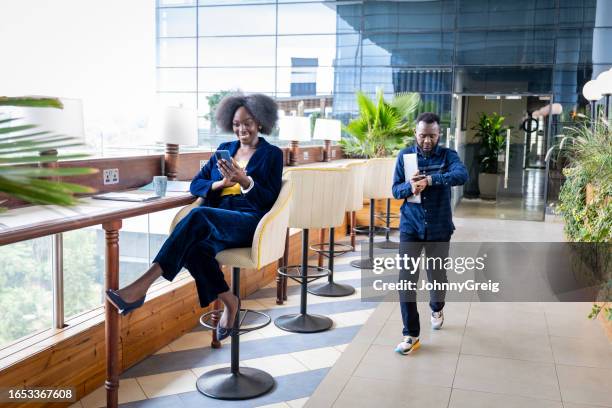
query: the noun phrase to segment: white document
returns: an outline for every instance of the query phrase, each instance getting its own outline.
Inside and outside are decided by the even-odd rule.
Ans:
[[[404,154],[403,156],[405,177],[406,182],[409,182],[412,177],[414,173],[418,171],[418,161],[416,153],[411,153],[409,154]],[[420,194],[418,195],[413,195],[407,198],[407,202],[417,203],[421,203],[421,198]]]

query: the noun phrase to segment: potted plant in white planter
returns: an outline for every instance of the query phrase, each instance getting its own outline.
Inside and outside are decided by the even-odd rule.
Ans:
[[[476,131],[475,136],[480,142],[479,156],[480,170],[478,182],[480,193],[480,197],[484,199],[496,199],[498,167],[498,157],[505,147],[506,138],[505,134],[508,128],[503,126],[505,118],[497,113],[489,115],[482,113],[477,123],[472,129]]]

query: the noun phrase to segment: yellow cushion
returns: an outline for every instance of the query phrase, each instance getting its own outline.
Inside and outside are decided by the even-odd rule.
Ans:
[[[224,188],[221,193],[220,195],[222,196],[231,195],[240,195],[241,193],[241,189],[239,183],[235,183],[235,184],[229,187]],[[244,169],[246,168],[248,161],[238,161],[239,166]]]

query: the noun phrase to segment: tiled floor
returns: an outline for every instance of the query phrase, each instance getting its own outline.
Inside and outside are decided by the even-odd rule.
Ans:
[[[494,407],[534,407],[567,408],[612,407],[612,346],[600,323],[586,318],[591,307],[590,303],[520,303],[448,302],[445,307],[445,322],[442,330],[432,331],[429,319],[430,310],[426,302],[418,305],[421,316],[421,348],[411,355],[405,356],[394,353],[395,346],[401,339],[402,322],[398,305],[382,301],[307,402],[306,407],[445,407],[453,408]],[[562,225],[554,222],[539,223],[518,221],[469,219],[457,218],[455,222],[457,229],[452,241],[562,241]]]
[[[476,303],[448,303],[445,309],[445,322],[442,331],[432,331],[428,319],[422,319],[421,348],[412,355],[402,356],[392,351],[401,338],[402,326],[397,306],[390,303],[381,303],[366,324],[362,328],[310,399],[307,407],[377,406],[382,407],[418,406],[439,407],[612,407],[612,347],[599,323],[585,320],[591,304],[574,303],[572,313],[565,313],[569,306],[543,303],[512,304],[493,304],[487,320],[482,314],[488,304]],[[575,337],[574,327],[581,327],[584,319],[592,329],[583,337]],[[428,314],[428,305],[420,302],[419,307],[422,314]],[[550,332],[548,323],[557,320],[556,332]],[[563,337],[558,332],[572,334]]]
[[[209,348],[210,334],[197,327],[122,374],[119,396],[121,407],[349,407],[517,407],[583,408],[612,405],[612,348],[598,322],[588,321],[585,317],[590,304],[544,303],[448,303],[445,309],[446,317],[443,330],[433,331],[429,328],[428,305],[418,304],[422,315],[421,349],[412,356],[400,356],[392,351],[401,337],[401,320],[398,305],[391,303],[367,303],[360,300],[360,273],[347,264],[358,255],[354,252],[336,260],[336,280],[356,286],[356,294],[342,298],[326,298],[309,295],[309,312],[326,314],[335,321],[331,331],[310,335],[288,333],[272,325],[241,337],[241,365],[265,370],[275,377],[277,385],[268,395],[249,401],[223,401],[208,399],[195,389],[195,379],[209,370],[229,366],[229,343],[219,350]],[[456,218],[454,241],[533,241],[535,233],[540,241],[563,241],[562,224],[470,218]],[[299,305],[299,287],[290,281],[286,305],[275,305],[275,283],[243,300],[244,307],[265,311],[274,318],[283,314],[297,312]],[[73,405],[82,408],[104,406],[105,391],[102,387]]]
[[[355,253],[337,259],[335,264],[336,280],[356,286],[356,293],[349,297],[331,298],[308,296],[309,312],[328,315],[335,322],[331,331],[310,335],[296,334],[280,330],[273,323],[262,329],[241,336],[241,366],[258,368],[266,371],[276,378],[277,385],[272,392],[255,400],[235,402],[213,400],[199,393],[195,388],[196,379],[206,372],[217,368],[229,366],[230,356],[229,339],[224,341],[224,347],[218,350],[210,349],[210,333],[198,327],[164,347],[156,353],[122,374],[119,391],[119,402],[122,407],[219,407],[224,406],[253,407],[258,406],[291,408],[302,407],[330,368],[340,356],[360,328],[368,319],[377,304],[360,302],[360,272],[347,264],[359,255]],[[297,312],[299,308],[299,286],[291,281],[288,290],[288,300],[282,307],[275,304],[276,288],[274,282],[241,302],[243,307],[264,311],[273,318],[283,314]],[[80,408],[101,407],[105,406],[105,389],[101,387],[73,405]]]

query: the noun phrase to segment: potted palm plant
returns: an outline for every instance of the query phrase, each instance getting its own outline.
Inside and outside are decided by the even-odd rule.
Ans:
[[[405,138],[413,132],[412,126],[409,119],[419,104],[420,98],[419,93],[405,93],[396,95],[390,102],[385,101],[382,89],[377,89],[376,102],[362,92],[357,92],[357,102],[359,110],[359,117],[351,121],[343,129],[350,135],[340,141],[344,154],[349,157],[370,158],[388,157],[405,146]]]
[[[20,118],[11,118],[0,116],[0,192],[13,197],[35,204],[71,205],[76,203],[75,193],[90,193],[94,191],[90,188],[71,183],[61,182],[58,178],[66,176],[73,176],[96,173],[97,169],[85,168],[66,168],[38,167],[43,163],[53,162],[64,159],[70,159],[86,157],[82,154],[48,155],[40,155],[41,152],[57,151],[57,149],[80,144],[75,138],[69,136],[52,134],[46,131],[35,131],[36,124],[13,125]],[[39,108],[62,109],[63,105],[59,99],[55,98],[33,97],[0,97],[0,106],[35,107]],[[0,206],[0,211],[5,209]]]
[[[496,199],[498,166],[498,157],[505,147],[506,140],[505,133],[508,128],[504,126],[504,117],[494,112],[491,116],[484,113],[480,114],[478,121],[471,129],[476,131],[475,138],[480,142],[479,156],[480,171],[478,181],[480,197],[484,199]]]

